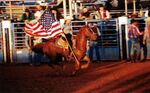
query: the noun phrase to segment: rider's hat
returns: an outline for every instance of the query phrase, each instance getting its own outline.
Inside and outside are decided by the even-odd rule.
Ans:
[[[66,15],[65,20],[71,20],[74,19],[70,16],[67,16]]]
[[[47,6],[48,4],[48,3],[41,1],[37,1],[36,4],[37,5],[43,6]]]

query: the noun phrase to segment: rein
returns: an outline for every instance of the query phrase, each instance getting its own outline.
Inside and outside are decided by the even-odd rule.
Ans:
[[[90,30],[94,35],[95,33],[92,28],[89,27]]]

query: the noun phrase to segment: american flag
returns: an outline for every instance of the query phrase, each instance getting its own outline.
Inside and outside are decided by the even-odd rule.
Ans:
[[[42,38],[50,38],[58,36],[59,34],[63,32],[60,26],[58,21],[56,21],[50,11],[51,10],[46,10],[41,17],[39,21],[34,24],[27,23],[25,26],[25,31],[27,35],[32,36],[36,36]]]

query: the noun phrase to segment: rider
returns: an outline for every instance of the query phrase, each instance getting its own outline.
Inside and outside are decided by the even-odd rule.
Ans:
[[[65,19],[65,21],[63,29],[65,35],[71,47],[72,47],[72,34],[71,21],[73,18],[69,16],[68,15]]]

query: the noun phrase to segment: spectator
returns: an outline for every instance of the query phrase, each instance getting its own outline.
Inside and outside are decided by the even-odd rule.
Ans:
[[[141,34],[142,36],[142,34],[139,30],[138,26],[138,22],[136,22],[133,18],[131,21],[131,25],[128,26],[128,34],[129,42],[128,40],[129,51],[128,49],[129,53],[129,60],[126,61],[130,61],[133,60],[133,56],[136,49],[136,54],[138,54],[134,57],[137,57],[134,59],[140,59],[138,58],[140,54],[140,46],[139,39],[138,39]]]
[[[95,41],[89,41],[89,48],[88,53],[90,60],[94,61],[99,61],[100,59],[100,54],[98,45],[98,41],[97,40]],[[88,25],[90,26],[93,32],[97,34],[97,36],[100,36],[100,32],[99,29],[96,24],[89,23]],[[93,59],[93,53],[94,55],[93,51],[94,53],[94,49],[96,53],[96,58],[97,56],[96,60]]]
[[[141,46],[143,49],[143,55],[144,57],[141,61],[143,62],[147,60],[147,42],[149,42],[150,41],[149,36],[150,38],[150,17],[149,17],[145,19],[146,25],[144,32],[143,38],[141,37],[142,38],[141,41]]]
[[[80,15],[79,14],[79,19],[82,20],[87,20],[92,19],[92,18],[91,14],[87,8],[83,8],[83,9]]]
[[[149,39],[150,37],[150,17],[149,17],[145,19],[146,25],[144,33],[144,40]],[[144,43],[144,42],[143,41],[143,43]]]
[[[58,21],[63,18],[62,14],[60,13],[56,7],[54,7],[50,9],[52,14],[53,14],[53,15],[56,21],[57,20]]]
[[[146,61],[147,58],[147,43],[146,43],[146,40],[143,40],[144,39],[144,34],[143,34],[139,36],[139,42],[140,42],[140,50],[142,49],[143,51],[142,53],[143,53],[143,59],[141,60],[141,53],[140,53],[139,58],[141,60],[141,62],[143,62]],[[140,17],[140,19],[137,21],[141,24],[139,24],[139,30],[140,30],[140,32],[144,33],[144,30],[145,30],[145,22],[144,19],[142,17],[143,17],[143,11],[141,11],[141,16],[140,15],[138,17]],[[145,43],[142,42],[144,41]],[[139,12],[140,13],[140,11]],[[142,19],[141,18],[142,18]]]
[[[24,23],[29,22],[31,24],[33,24],[37,22],[40,18],[44,12],[46,8],[46,4],[38,3],[36,3],[36,10],[34,14],[32,15],[30,11],[30,14],[31,18],[30,16],[29,19]],[[29,10],[26,11],[29,13]],[[34,17],[32,17],[32,16],[33,16]]]
[[[106,10],[110,11],[112,8],[112,3],[111,5],[112,0],[107,0],[105,4]]]
[[[21,21],[26,22],[28,22],[34,19],[34,17],[31,11],[27,8],[25,9],[25,13],[23,13],[23,15],[21,17]]]
[[[142,48],[143,52],[143,59],[140,61],[142,62],[146,61],[147,57],[147,44],[145,39],[144,41],[144,35],[145,34],[139,36],[140,47],[140,51]],[[141,59],[141,55],[139,55],[140,60]],[[140,52],[140,54],[141,54],[141,53]]]
[[[103,5],[101,4],[100,4],[96,12],[95,18],[99,20],[106,20],[111,18],[109,11],[105,9]]]

